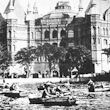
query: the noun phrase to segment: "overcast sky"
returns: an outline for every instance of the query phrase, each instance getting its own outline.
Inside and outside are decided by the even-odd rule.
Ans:
[[[60,1],[69,1],[72,8],[72,9],[76,11],[79,3],[79,0],[36,0],[37,5],[38,9],[38,13],[41,15],[47,14],[49,12],[53,10],[54,10],[55,7],[57,2]],[[6,6],[9,1],[10,0],[0,0],[0,11],[2,14]],[[20,3],[24,8],[25,9],[26,9],[28,1],[29,0],[18,0]],[[90,0],[82,0],[82,3],[84,8],[88,6],[87,5]],[[31,0],[29,1],[33,4],[35,0]]]

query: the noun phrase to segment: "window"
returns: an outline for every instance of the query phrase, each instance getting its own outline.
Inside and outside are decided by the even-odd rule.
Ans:
[[[55,38],[58,38],[58,31],[56,30],[54,30],[52,35],[54,39]]]
[[[98,38],[98,44],[100,44],[100,38]]]
[[[32,40],[34,38],[33,33],[34,32],[31,32]]]
[[[96,28],[97,27],[93,26],[93,35],[96,35]]]
[[[61,34],[60,32],[61,38],[65,38],[66,36],[66,31],[65,30],[61,30]]]
[[[54,46],[58,46],[58,44],[57,43],[53,43]]]
[[[9,31],[9,39],[11,39],[11,31]]]
[[[11,45],[8,45],[8,51],[11,51]]]
[[[16,48],[14,44],[13,47],[14,51],[16,51]]]
[[[98,34],[100,34],[100,28],[98,26]]]
[[[108,43],[106,39],[104,39],[104,45],[107,45]]]
[[[103,35],[105,35],[105,28],[103,28]]]
[[[49,39],[50,37],[50,33],[47,29],[45,32],[45,39]]]
[[[106,35],[108,35],[108,29],[106,27]]]
[[[68,33],[68,38],[73,38],[74,37],[74,33],[73,30],[69,30]]]
[[[96,42],[96,38],[93,38],[93,44],[97,43]]]
[[[14,35],[14,39],[15,37],[15,30],[13,31]]]

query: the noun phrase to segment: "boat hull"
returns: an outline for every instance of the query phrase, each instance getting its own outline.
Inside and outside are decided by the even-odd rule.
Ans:
[[[95,92],[105,92],[110,91],[110,88],[95,88]]]
[[[19,98],[20,97],[20,93],[15,91],[10,91],[8,92],[2,92],[3,95],[9,97],[15,98]]]
[[[55,97],[51,98],[29,98],[30,103],[33,104],[44,104],[46,106],[51,106],[55,105],[64,106],[71,106],[75,104],[76,104],[76,99],[74,98],[70,99],[69,97]]]

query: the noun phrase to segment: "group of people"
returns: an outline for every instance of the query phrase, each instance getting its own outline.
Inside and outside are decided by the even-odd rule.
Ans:
[[[51,84],[49,84],[49,85],[45,83],[44,86],[44,90],[42,94],[42,98],[55,97],[63,96],[65,94],[65,90],[64,92],[59,85]]]
[[[68,91],[68,92],[61,89],[60,85],[56,85],[51,83],[52,84],[45,83],[43,84],[44,88],[43,86],[44,89],[42,94],[42,98],[56,97],[63,96],[65,95],[63,94],[68,94],[69,92],[69,95],[71,91]],[[95,92],[95,87],[94,82],[90,79],[87,85],[88,85],[88,91],[91,92]]]
[[[5,80],[3,80],[3,89],[9,89],[11,91],[15,90],[16,91],[20,90],[19,89],[18,83],[14,83],[10,84],[5,82]]]

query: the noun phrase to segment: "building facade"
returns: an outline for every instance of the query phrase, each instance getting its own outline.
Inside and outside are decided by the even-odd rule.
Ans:
[[[105,71],[109,72],[110,68],[109,59],[105,54],[104,55],[102,49],[110,47],[110,0],[89,0],[89,3],[85,10],[84,8],[83,10],[82,1],[83,0],[79,0],[79,11],[77,12],[71,9],[71,7],[68,2],[58,2],[56,5],[55,10],[47,14],[42,17],[38,17],[37,5],[38,4],[34,3],[34,6],[31,6],[29,2],[27,8],[26,12],[21,6],[20,7],[19,0],[9,0],[9,2],[4,12],[4,15],[0,14],[0,42],[6,45],[7,46],[7,50],[12,54],[12,59],[16,53],[22,48],[30,46],[37,46],[46,43],[48,43],[59,46],[65,46],[63,47],[70,46],[83,45],[90,49],[92,53],[93,71],[91,72],[95,72],[99,73]],[[48,68],[47,66],[44,58],[40,58],[38,62],[37,60],[34,67],[35,71],[44,70]],[[66,42],[62,41],[66,38]]]
[[[93,72],[98,73],[104,72],[109,72],[110,70],[110,61],[108,56],[104,54],[104,53],[103,49],[108,48],[110,47],[110,1],[108,0],[90,0],[90,1],[86,10],[84,13],[85,14],[81,14],[83,13],[83,9],[80,4],[79,13],[76,17],[74,17],[72,22],[68,25],[68,29],[66,30],[73,32],[73,34],[74,36],[70,38],[70,37],[68,34],[68,39],[70,39],[69,44],[73,43],[73,45],[83,45],[87,47],[87,48],[91,50],[92,56],[93,68]]]

